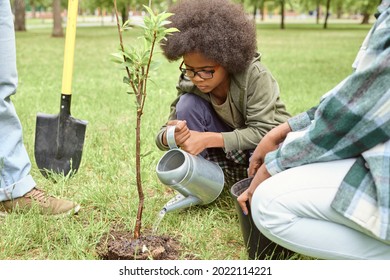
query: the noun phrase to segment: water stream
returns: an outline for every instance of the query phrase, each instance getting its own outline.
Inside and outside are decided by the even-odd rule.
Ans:
[[[154,223],[152,233],[155,234],[156,234],[157,231],[160,224],[164,217],[167,212],[165,208],[164,208],[158,213],[156,222]]]
[[[178,194],[167,202],[157,215],[157,219],[153,226],[153,230],[152,231],[154,235],[157,231],[160,224],[168,210],[169,209],[173,209],[169,207],[181,201],[185,198],[181,193]]]

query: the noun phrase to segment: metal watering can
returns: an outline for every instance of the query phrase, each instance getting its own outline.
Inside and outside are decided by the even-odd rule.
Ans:
[[[174,134],[175,126],[168,126],[166,135],[168,144],[170,150],[165,153],[159,161],[156,168],[157,176],[162,183],[180,193],[165,204],[162,211],[168,212],[196,205],[202,205],[210,203],[218,197],[222,191],[224,186],[224,175],[222,169],[215,163],[209,161],[200,156],[194,156],[178,148],[175,142]]]

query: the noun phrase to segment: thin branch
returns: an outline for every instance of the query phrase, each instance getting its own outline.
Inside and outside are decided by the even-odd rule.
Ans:
[[[114,0],[114,4],[116,19],[118,31],[120,43],[120,46],[123,53],[124,53],[124,48],[121,29],[119,22],[118,12],[117,7],[116,0]],[[134,84],[131,79],[131,74],[129,68],[126,66],[125,65],[126,70],[129,80],[131,86],[135,94],[137,94],[137,92]],[[124,54],[123,56],[124,62],[126,62],[126,58]]]
[[[148,62],[146,71],[146,75],[144,76],[148,77],[151,63],[154,50],[156,40],[157,36],[156,31],[154,31],[153,36],[152,42],[151,49]],[[146,84],[147,80],[145,80],[145,83],[143,91],[143,98],[141,108],[141,113],[143,110],[147,93],[146,92]]]

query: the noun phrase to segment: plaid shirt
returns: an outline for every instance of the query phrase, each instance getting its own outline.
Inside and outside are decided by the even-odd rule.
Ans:
[[[225,186],[229,188],[233,186],[237,182],[247,178],[247,170],[249,166],[249,159],[254,150],[233,150],[226,153],[222,148],[208,148],[205,158],[216,163],[220,166],[224,173]]]
[[[353,65],[355,71],[337,86],[325,95],[312,115],[313,110],[288,120],[292,130],[298,130],[307,127],[300,137],[287,143],[277,150],[266,155],[265,161],[267,169],[271,176],[288,168],[316,162],[330,161],[348,158],[358,158],[348,172],[338,190],[337,194],[332,203],[332,207],[341,214],[365,228],[381,239],[390,241],[390,89],[390,0],[384,0],[379,8],[380,15],[367,36]],[[314,118],[312,122],[310,116]]]

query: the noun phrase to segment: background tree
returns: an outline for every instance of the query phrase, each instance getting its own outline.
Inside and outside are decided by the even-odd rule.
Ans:
[[[381,3],[381,0],[363,0],[361,4],[361,12],[363,16],[363,18],[361,22],[361,24],[369,24],[369,20],[371,15],[376,11],[376,7]]]
[[[64,37],[64,34],[62,24],[62,18],[61,14],[62,10],[61,5],[61,0],[53,0],[52,6],[53,14],[53,21],[52,36],[55,37]]]
[[[345,1],[341,0],[334,0],[333,3],[334,9],[336,16],[337,19],[341,19],[342,16],[344,11],[344,5]]]
[[[321,9],[322,1],[324,0],[300,0],[299,3],[301,10],[305,12],[311,11],[315,11],[316,20],[316,24],[319,24],[321,15]]]
[[[283,29],[285,29],[285,0],[279,0],[280,2],[280,7],[281,23],[280,28]]]
[[[325,29],[327,28],[328,20],[330,13],[330,4],[331,0],[326,0],[326,7],[325,18],[323,28]]]
[[[26,9],[25,0],[15,0],[14,3],[14,7],[15,21],[14,25],[15,31],[26,31],[26,21],[25,17],[26,13]],[[4,0],[7,1],[9,0]]]
[[[28,3],[31,9],[31,16],[32,18],[36,18],[36,11],[37,1],[35,0],[29,0]]]
[[[259,4],[260,16],[260,20],[263,21],[264,21],[265,11],[265,0],[260,0],[258,6]]]

